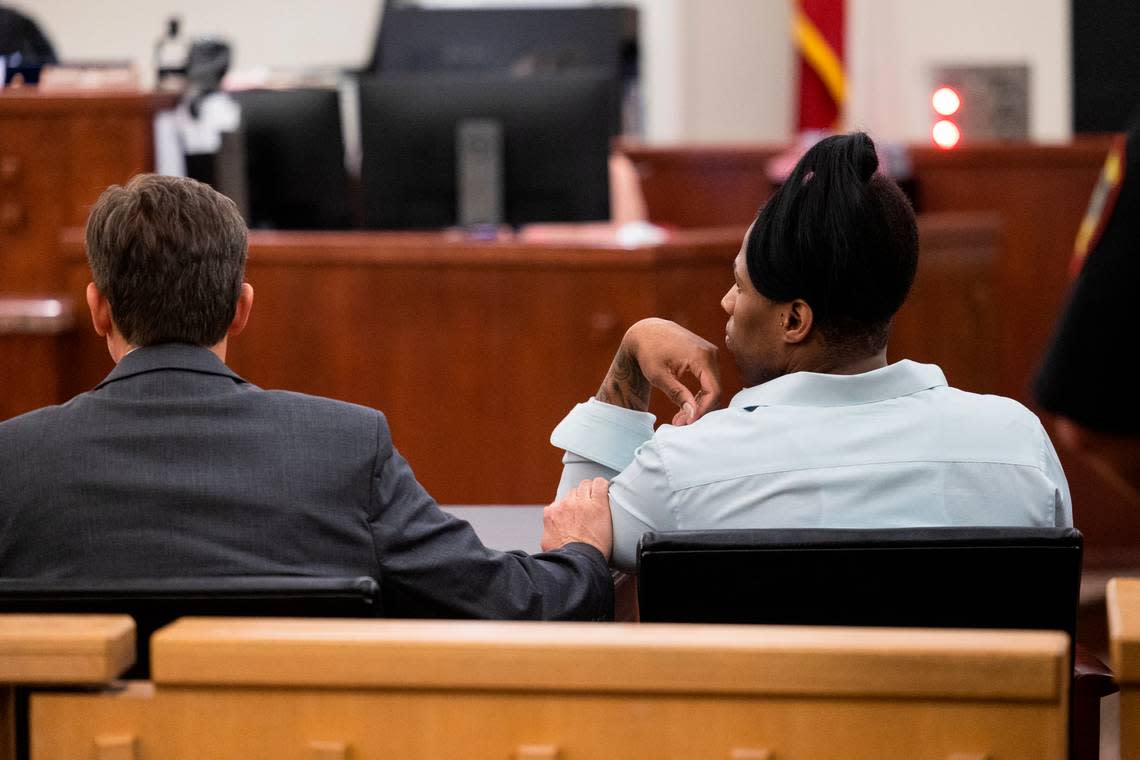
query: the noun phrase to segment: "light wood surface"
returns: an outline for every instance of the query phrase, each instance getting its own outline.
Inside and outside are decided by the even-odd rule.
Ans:
[[[1120,685],[1120,744],[1122,760],[1140,760],[1140,578],[1115,578],[1108,582],[1106,604],[1107,608],[1112,665],[1116,678]]]
[[[519,749],[541,745],[553,748],[559,758],[642,758],[646,760],[717,760],[764,757],[758,750],[769,750],[777,760],[946,760],[957,755],[998,760],[1064,760],[1065,717],[1058,708],[1031,703],[982,703],[954,700],[903,701],[850,698],[812,699],[795,698],[739,699],[693,696],[594,695],[432,691],[248,690],[184,689],[161,691],[152,700],[56,694],[35,695],[32,722],[32,760],[70,760],[89,756],[93,738],[103,725],[139,732],[140,760],[228,760],[308,758],[312,743],[343,744],[352,760],[443,760],[453,758],[499,760],[519,755]]]
[[[956,755],[1031,760],[1062,760],[1066,741],[1067,638],[1059,633],[707,626],[534,624],[389,621],[182,620],[159,633],[154,643],[155,689],[98,694],[37,694],[32,697],[32,760],[89,756],[99,737],[135,737],[140,758],[352,757],[463,758],[750,758],[867,760],[888,757],[940,760]]]
[[[1107,604],[1112,662],[1115,677],[1122,683],[1140,685],[1140,578],[1113,578],[1107,584]]]
[[[128,615],[0,614],[0,683],[34,683],[104,684],[116,678],[133,663],[135,654],[135,624]]]
[[[1032,632],[981,633],[973,637],[954,631],[640,624],[508,623],[436,621],[335,621],[185,618],[158,632],[152,640],[153,678],[157,684],[311,685],[487,688],[574,691],[622,691],[632,689],[692,693],[838,694],[851,693],[921,697],[952,695],[988,699],[1056,699],[1068,682],[1062,666],[1068,649],[1064,635]],[[973,658],[984,659],[985,667],[963,668]]]

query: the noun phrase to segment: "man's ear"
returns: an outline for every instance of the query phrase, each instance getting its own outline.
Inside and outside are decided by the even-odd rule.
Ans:
[[[809,304],[801,299],[795,299],[786,305],[783,316],[783,336],[786,343],[797,344],[807,339],[811,332],[813,325],[813,313]]]
[[[107,337],[111,332],[113,324],[109,302],[105,296],[99,291],[95,283],[91,282],[86,287],[86,299],[95,332],[101,337]]]
[[[248,283],[242,283],[235,311],[234,317],[227,331],[227,337],[234,337],[241,333],[244,329],[248,321],[252,308],[254,296],[254,292],[252,286]]]

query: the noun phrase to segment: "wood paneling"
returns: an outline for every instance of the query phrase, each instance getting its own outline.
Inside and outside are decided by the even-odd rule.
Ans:
[[[1140,760],[1140,578],[1116,578],[1109,582],[1107,590],[1107,607],[1113,670],[1120,685],[1120,736],[1121,760]]]
[[[84,224],[89,206],[108,185],[125,182],[133,175],[153,168],[152,117],[158,108],[171,102],[169,98],[134,95],[93,94],[66,96],[44,96],[32,91],[0,91],[0,294],[50,295],[57,292],[63,281],[55,253],[62,228]]]
[[[893,361],[904,358],[939,364],[951,385],[974,392],[990,392],[992,371],[1004,358],[997,350],[997,341],[988,315],[997,296],[996,272],[1000,256],[1001,222],[997,214],[947,214],[923,215],[919,217],[921,255],[911,294],[893,321],[888,348],[888,360]]]
[[[106,684],[116,678],[133,663],[135,654],[135,623],[128,615],[4,614],[0,614],[0,682],[8,684]]]
[[[0,295],[0,421],[44,406],[59,403],[67,398],[64,378],[71,369],[67,358],[75,338],[73,306],[70,299],[41,299],[7,298]]]
[[[940,631],[712,626],[187,619],[158,634],[154,642],[155,688],[100,694],[33,694],[31,708],[31,756],[35,760],[88,756],[99,736],[134,736],[144,757],[189,758],[300,757],[305,751],[336,749],[352,757],[479,758],[526,756],[603,757],[708,758],[775,756],[783,759],[900,757],[943,760],[958,753],[1007,758],[1063,759],[1065,744],[1068,641],[1062,633],[1044,632]]]
[[[630,159],[637,174],[649,219],[656,223],[672,227],[702,227],[722,225],[748,225],[774,188],[768,177],[768,162],[787,149],[782,145],[698,146],[657,147],[629,141],[618,141],[616,148]]]
[[[1004,632],[973,637],[946,630],[724,625],[533,623],[450,621],[287,620],[260,618],[182,618],[159,632],[152,638],[153,678],[157,686],[334,686],[356,688],[442,688],[588,692],[657,692],[695,694],[842,695],[1040,700],[1059,700],[1069,681],[1060,666],[1068,657],[1067,637],[1057,632]],[[962,671],[962,662],[975,655],[985,664]]]

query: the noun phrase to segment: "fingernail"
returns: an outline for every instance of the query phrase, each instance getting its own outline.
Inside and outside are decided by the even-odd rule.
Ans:
[[[682,408],[683,411],[689,419],[692,419],[694,415],[694,408],[692,404],[686,401]]]

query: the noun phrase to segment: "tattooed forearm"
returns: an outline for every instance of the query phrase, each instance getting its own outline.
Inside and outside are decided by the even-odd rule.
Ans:
[[[635,357],[623,346],[618,351],[596,395],[597,400],[639,411],[644,411],[648,409],[651,386],[641,370]]]

